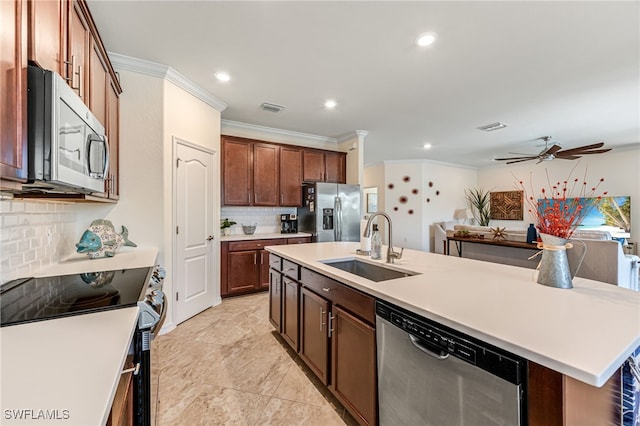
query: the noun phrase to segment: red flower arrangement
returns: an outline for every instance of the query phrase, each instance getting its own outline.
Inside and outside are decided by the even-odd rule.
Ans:
[[[598,205],[607,192],[603,192],[601,195],[595,196],[598,188],[605,178],[600,178],[596,184],[591,186],[587,183],[585,170],[585,175],[582,180],[578,178],[571,179],[575,166],[569,174],[567,180],[557,182],[552,184],[548,171],[546,171],[548,185],[548,189],[541,188],[541,196],[537,200],[531,195],[525,197],[528,205],[528,211],[537,221],[537,227],[540,233],[551,235],[566,239],[570,238],[577,228],[593,207]],[[517,179],[517,188],[526,192],[523,181]],[[531,187],[530,195],[534,192]],[[577,192],[577,196],[572,195]]]

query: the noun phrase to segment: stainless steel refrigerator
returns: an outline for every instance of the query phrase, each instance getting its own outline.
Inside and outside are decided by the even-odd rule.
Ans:
[[[343,241],[360,241],[360,185],[325,183],[312,183],[303,185],[303,207],[298,208],[298,231],[312,233],[312,242]]]

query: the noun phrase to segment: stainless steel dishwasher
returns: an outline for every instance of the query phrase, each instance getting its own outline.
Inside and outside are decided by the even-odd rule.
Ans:
[[[471,426],[496,425],[526,425],[526,360],[437,323],[385,302],[376,301],[376,310],[379,412],[380,425]]]

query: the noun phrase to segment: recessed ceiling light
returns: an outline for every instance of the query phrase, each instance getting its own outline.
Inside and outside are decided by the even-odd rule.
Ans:
[[[216,78],[217,79],[222,82],[227,82],[230,80],[230,76],[227,72],[219,71],[221,72],[216,72],[214,75]]]
[[[425,47],[430,45],[434,43],[435,42],[437,38],[437,34],[434,32],[430,32],[422,34],[416,39],[416,44],[421,47]]]
[[[333,109],[337,106],[337,102],[334,100],[327,100],[324,104],[325,108],[329,109]]]
[[[432,144],[430,143],[425,143],[423,146],[423,148],[427,150],[432,148]]]

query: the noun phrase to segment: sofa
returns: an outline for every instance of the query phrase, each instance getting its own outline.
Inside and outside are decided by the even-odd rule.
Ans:
[[[583,242],[587,248],[584,260],[577,272],[576,276],[612,284],[639,291],[638,277],[640,264],[640,258],[635,255],[625,254],[620,242],[612,239],[611,235],[608,231],[592,230],[579,230],[574,233],[571,240],[576,248],[566,251],[572,275],[578,266],[580,253],[579,247]],[[462,257],[536,269],[540,260],[540,256],[529,259],[540,250],[534,249],[527,249],[481,244],[473,244],[471,240],[464,243],[464,248],[461,252]],[[489,227],[461,225],[454,221],[434,224],[434,252],[446,255],[446,245],[447,237],[452,237],[456,231],[466,230],[471,233],[483,235],[485,239],[492,239],[493,235]],[[526,229],[515,228],[511,229],[506,228],[506,241],[526,242]],[[453,240],[450,244],[450,255],[459,255]]]

